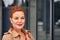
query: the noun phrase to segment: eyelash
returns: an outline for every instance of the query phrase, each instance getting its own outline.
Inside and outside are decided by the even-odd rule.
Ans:
[[[21,19],[25,19],[23,16]],[[15,19],[19,19],[17,18],[19,17],[15,18]]]
[[[15,18],[15,19],[19,19],[17,18],[19,17]]]
[[[24,17],[20,18],[23,19],[24,19]]]

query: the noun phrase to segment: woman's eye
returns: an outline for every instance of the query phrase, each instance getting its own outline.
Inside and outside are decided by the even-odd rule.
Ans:
[[[20,18],[23,19],[25,19],[25,17]]]
[[[18,19],[18,17],[14,18],[17,19]]]

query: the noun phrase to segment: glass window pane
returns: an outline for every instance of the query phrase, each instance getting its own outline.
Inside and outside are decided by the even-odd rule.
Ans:
[[[37,16],[37,32],[38,30],[37,36],[37,40],[50,40],[50,0],[37,0],[37,14],[36,12]]]
[[[54,33],[53,31],[54,35],[53,38],[54,36],[54,40],[60,40],[60,0],[54,0],[54,8],[53,6],[54,10],[54,20],[53,18],[54,24],[52,25],[54,25],[53,27],[54,31],[53,29]]]

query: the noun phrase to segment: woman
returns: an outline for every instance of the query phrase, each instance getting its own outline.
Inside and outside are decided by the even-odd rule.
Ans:
[[[25,12],[23,8],[22,7],[14,6],[13,6],[10,12],[10,21],[12,25],[10,28],[8,32],[4,33],[2,40],[34,40],[34,38],[33,38],[31,33],[27,30],[23,28],[25,24]]]

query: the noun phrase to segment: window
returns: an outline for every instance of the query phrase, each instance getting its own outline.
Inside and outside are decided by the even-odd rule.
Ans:
[[[53,36],[54,40],[60,40],[60,0],[54,0],[54,8],[53,6],[54,10],[53,8],[54,12],[53,16],[54,14],[53,18],[54,16],[53,23],[54,21],[53,26],[53,33],[54,35]]]

